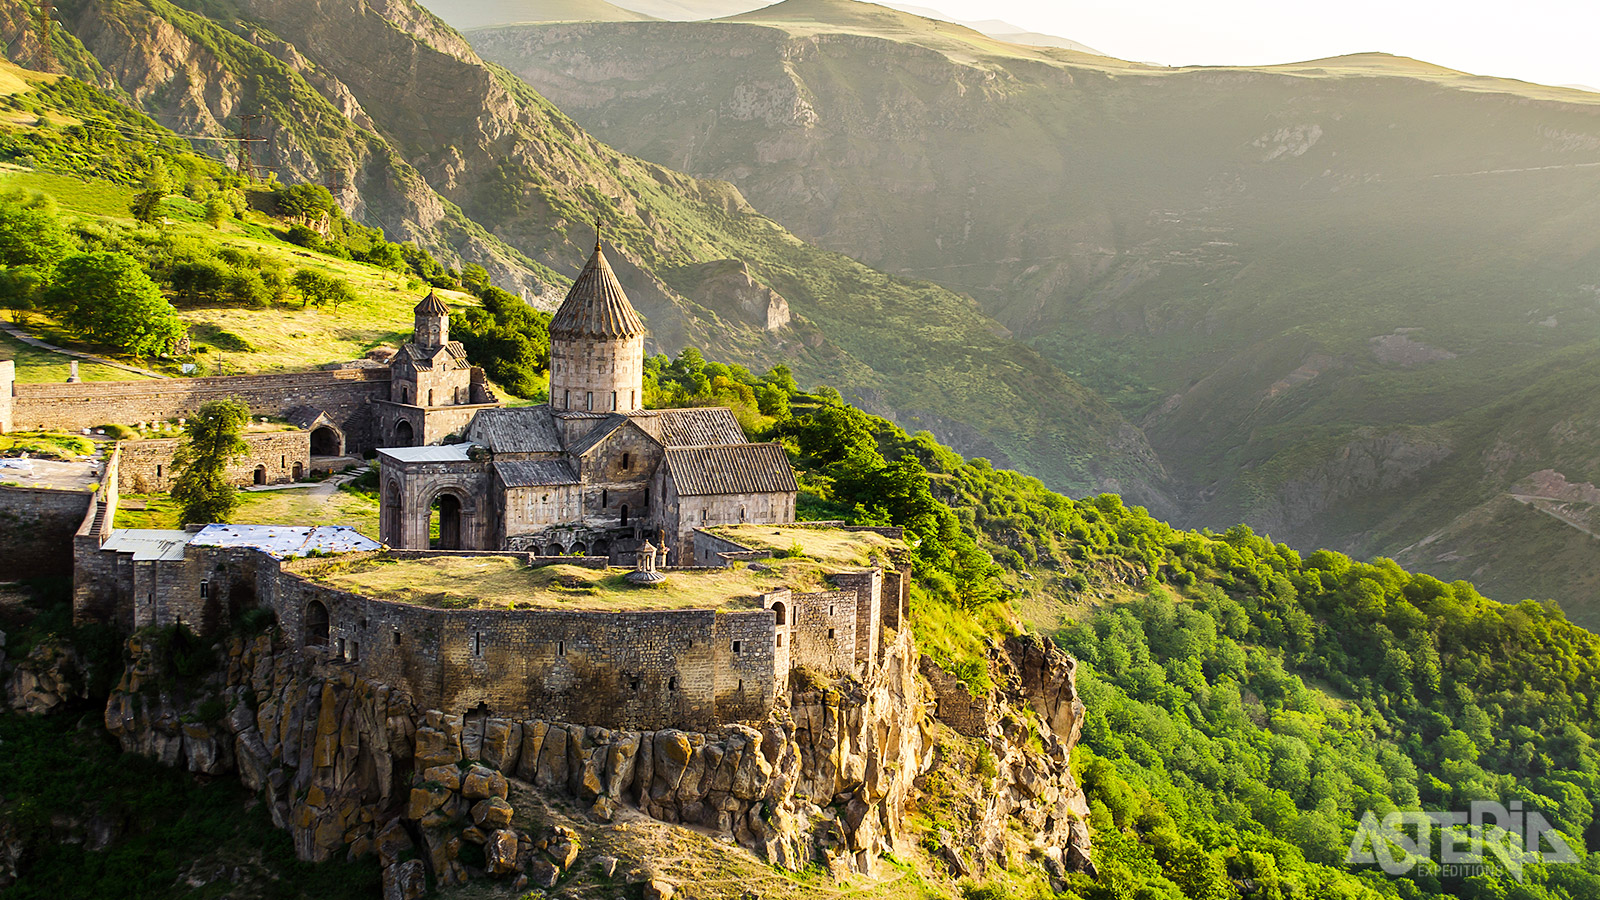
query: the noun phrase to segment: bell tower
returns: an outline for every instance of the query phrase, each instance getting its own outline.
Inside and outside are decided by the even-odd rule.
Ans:
[[[449,341],[449,310],[435,292],[430,292],[414,309],[414,334],[413,341],[419,348],[435,348],[444,347]]]
[[[556,411],[631,412],[643,407],[642,381],[644,325],[626,296],[601,247],[597,225],[597,242],[594,252],[551,321],[550,405]]]

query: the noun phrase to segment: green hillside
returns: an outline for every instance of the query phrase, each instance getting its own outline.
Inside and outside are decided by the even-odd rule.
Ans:
[[[1174,482],[1175,520],[1194,526],[1249,522],[1299,546],[1331,545],[1361,556],[1400,552],[1539,469],[1554,468],[1574,482],[1596,482],[1595,432],[1587,362],[1600,348],[1600,95],[1471,75],[1401,57],[1371,54],[1261,68],[1162,68],[995,42],[972,31],[849,0],[791,0],[720,23],[620,23],[577,30],[555,25],[475,31],[474,47],[529,81],[598,135],[628,151],[703,176],[725,178],[796,234],[890,272],[931,280],[975,299],[986,312],[1141,428]],[[1483,589],[1506,598],[1537,582],[1532,558],[1485,572]],[[1600,596],[1570,577],[1551,595],[1571,608],[1600,608]],[[1442,574],[1462,574],[1435,560],[1413,560]]]
[[[274,130],[269,152],[276,158],[312,159],[300,181],[322,182],[330,164],[349,165],[339,198],[351,214],[396,240],[411,239],[449,263],[481,262],[496,284],[550,309],[590,249],[595,219],[603,220],[620,276],[651,328],[652,348],[671,352],[692,344],[759,368],[783,361],[808,380],[833,382],[871,408],[936,431],[965,451],[1028,467],[1077,490],[1118,488],[1161,506],[1164,475],[1136,430],[1094,394],[1071,380],[962,297],[930,282],[891,277],[799,240],[749,206],[737,190],[722,182],[699,181],[619,153],[594,139],[527,85],[479,59],[459,35],[410,2],[360,10],[261,0],[227,11],[193,2],[199,13],[157,0],[119,0],[105,8],[62,4],[62,22],[93,53],[132,61],[118,68],[118,84],[165,124],[173,118],[203,129],[226,118],[199,84],[242,79],[254,84]],[[677,274],[701,263],[743,260],[755,283],[778,292],[791,311],[791,324],[769,330],[721,292],[698,292]],[[152,28],[172,37],[183,73],[147,59],[141,36]],[[294,47],[298,57],[267,54],[250,38],[265,31]],[[410,60],[398,70],[387,61]]]

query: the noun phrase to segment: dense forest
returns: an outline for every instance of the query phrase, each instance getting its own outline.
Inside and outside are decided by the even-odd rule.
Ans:
[[[1038,591],[1064,603],[1091,593],[1107,598],[1054,637],[1082,662],[1079,681],[1090,715],[1074,764],[1091,802],[1099,879],[1077,876],[1071,891],[1085,900],[1120,898],[1346,897],[1585,898],[1600,896],[1600,862],[1587,854],[1600,778],[1596,700],[1600,681],[1600,638],[1570,623],[1554,604],[1493,602],[1465,582],[1446,584],[1381,558],[1366,564],[1327,550],[1305,555],[1239,525],[1221,534],[1177,530],[1110,494],[1073,501],[1032,478],[960,457],[925,433],[913,434],[842,403],[830,388],[802,394],[782,366],[760,377],[687,351],[672,360],[657,356],[647,364],[647,396],[657,405],[730,404],[755,437],[783,441],[800,473],[802,515],[905,526],[917,551],[913,622],[924,650],[984,691],[983,642],[1016,622],[1020,595]],[[1494,860],[1466,877],[1444,877],[1423,862],[1404,879],[1344,863],[1362,816],[1402,810],[1466,811],[1474,799],[1539,809],[1568,840],[1582,862],[1547,866],[1529,858],[1519,874]]]

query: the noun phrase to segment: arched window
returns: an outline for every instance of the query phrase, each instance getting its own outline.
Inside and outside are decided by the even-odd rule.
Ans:
[[[429,389],[428,394],[428,406],[431,407],[434,405],[434,391],[431,389]]]
[[[778,627],[787,625],[786,606],[781,602],[777,602],[773,604],[772,609],[775,615],[775,623]]]
[[[628,524],[629,512],[629,508],[627,504],[623,504],[620,508],[620,524],[624,526]]]
[[[329,638],[329,613],[327,607],[320,600],[312,600],[307,604],[304,615],[304,646],[326,646]]]
[[[586,411],[593,411],[593,392],[586,392]]]
[[[621,469],[625,471],[629,470],[631,460],[630,453],[624,452],[621,458]]]

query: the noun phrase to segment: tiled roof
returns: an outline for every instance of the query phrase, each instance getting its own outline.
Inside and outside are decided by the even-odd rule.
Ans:
[[[595,426],[569,448],[568,452],[574,456],[581,456],[593,448],[628,421],[627,417],[619,414],[609,414],[605,420]]]
[[[497,461],[494,465],[496,472],[505,487],[518,487],[572,485],[580,483],[575,470],[566,459],[549,460],[519,460]]]
[[[598,244],[595,252],[575,281],[550,323],[549,330],[552,337],[584,337],[619,338],[639,336],[645,333],[644,325],[629,301]]]
[[[559,452],[563,450],[562,439],[547,405],[521,408],[484,410],[474,417],[469,427],[467,435],[470,441],[484,446],[497,453],[530,453]]]
[[[690,446],[744,444],[747,439],[730,409],[720,407],[639,411],[630,415],[639,426],[665,446]]]
[[[779,444],[764,443],[689,447],[670,447],[665,450],[666,464],[680,496],[698,496],[724,494],[796,492],[797,486],[793,472],[783,448]]]
[[[433,369],[433,360],[441,348],[424,348],[413,342],[406,342],[399,352],[419,370],[426,371]],[[448,369],[459,369],[469,365],[463,345],[458,341],[450,341],[442,348],[448,355]]]
[[[437,295],[436,292],[431,291],[414,309],[414,313],[418,314],[441,315],[449,315],[448,308]]]
[[[285,419],[291,424],[303,429],[308,429],[320,420],[325,420],[331,423],[332,420],[322,408],[309,406],[299,406],[288,411],[285,415]]]

